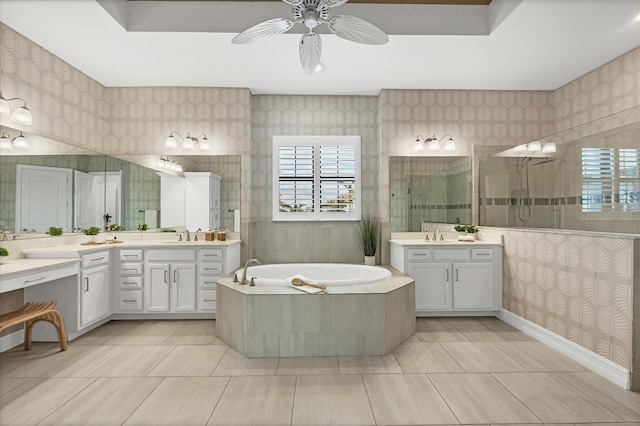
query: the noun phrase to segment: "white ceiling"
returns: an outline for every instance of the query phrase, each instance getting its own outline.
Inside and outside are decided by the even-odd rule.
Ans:
[[[378,94],[380,89],[441,89],[552,90],[640,45],[640,0],[521,0],[492,0],[493,11],[484,6],[447,6],[385,5],[377,9],[372,5],[345,5],[331,10],[332,15],[347,13],[366,18],[390,34],[390,42],[382,46],[360,45],[323,33],[323,71],[308,77],[300,67],[298,51],[301,28],[296,26],[293,32],[245,45],[233,45],[230,41],[236,32],[269,17],[288,17],[289,7],[276,2],[261,10],[256,3],[237,3],[216,15],[217,19],[207,19],[202,10],[173,8],[166,12],[167,2],[144,2],[147,9],[119,17],[119,22],[104,9],[126,11],[127,4],[116,0],[101,0],[104,7],[94,0],[0,0],[0,20],[106,86],[180,86],[247,87],[255,94]],[[506,11],[500,19],[495,19],[499,7]],[[168,28],[172,32],[160,32],[157,28]],[[121,23],[134,31],[126,31]],[[203,32],[221,30],[235,32]],[[226,23],[215,28],[216,22]]]

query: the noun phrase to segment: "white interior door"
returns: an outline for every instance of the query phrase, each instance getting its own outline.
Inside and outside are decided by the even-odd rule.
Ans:
[[[124,193],[122,188],[123,184],[122,171],[115,172],[95,173],[95,198],[96,200],[98,221],[103,228],[106,224],[104,220],[104,215],[109,214],[110,218],[109,224],[116,224],[124,226],[125,222],[124,213]]]
[[[101,222],[96,220],[97,216],[96,212],[95,191],[95,176],[90,174],[78,171],[74,171],[75,190],[74,195],[74,205],[75,209],[74,226],[74,230],[78,231],[83,229],[87,229],[93,226],[100,227]]]
[[[44,232],[51,226],[60,227],[69,231],[72,227],[72,169],[25,165],[17,165],[16,188],[16,232],[25,232],[30,229],[39,232]]]

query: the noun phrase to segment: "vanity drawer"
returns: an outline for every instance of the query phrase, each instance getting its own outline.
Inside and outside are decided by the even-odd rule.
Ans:
[[[201,290],[199,300],[199,309],[202,311],[214,311],[216,307],[216,289],[212,290]]]
[[[142,275],[143,271],[143,267],[142,263],[122,263],[120,266],[120,273],[122,276],[135,275]]]
[[[201,276],[198,281],[199,287],[205,289],[216,289],[216,285],[217,281],[222,277],[219,276],[213,277],[203,277]]]
[[[142,289],[143,279],[142,277],[122,277],[120,281],[121,288],[124,289]]]
[[[164,250],[146,250],[146,257],[147,261],[167,261],[171,262],[182,261],[191,261],[196,260],[196,251],[191,249],[168,249]]]
[[[2,278],[0,281],[0,291],[2,293],[45,283],[51,281],[78,274],[78,263],[74,263],[66,266],[52,266],[51,269],[34,272],[8,278]]]
[[[133,290],[135,291],[121,290],[120,293],[119,307],[121,311],[142,311],[143,305],[143,294],[142,290]]]
[[[210,276],[214,276],[221,277],[223,274],[223,264],[220,262],[207,262],[205,263],[199,263],[199,273],[202,277],[203,275]]]
[[[99,252],[88,254],[82,256],[82,268],[85,268],[100,265],[107,264],[109,260],[109,251],[102,251]]]
[[[409,262],[416,262],[425,261],[431,259],[432,254],[430,249],[422,248],[409,248],[407,252]]]
[[[480,260],[493,259],[493,249],[489,248],[480,248],[476,249],[471,249],[471,258],[475,260]]]
[[[221,249],[201,249],[200,251],[199,249],[199,254],[198,259],[201,261],[222,261],[223,259],[223,250]]]
[[[456,248],[449,249],[434,249],[433,260],[465,260],[469,259],[469,248],[454,249]]]
[[[123,261],[142,261],[143,259],[143,251],[141,250],[120,250],[120,260]]]

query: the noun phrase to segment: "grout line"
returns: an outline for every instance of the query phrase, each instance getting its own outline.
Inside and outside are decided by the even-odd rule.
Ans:
[[[166,379],[166,377],[162,377],[162,378],[158,383],[145,398],[143,398],[139,405],[133,410],[132,411],[122,423],[123,424],[125,424],[137,411],[148,399],[160,386]]]
[[[295,409],[295,401],[297,389],[298,383],[297,385],[298,380],[298,376],[296,374],[295,379],[294,388],[293,399],[292,403],[290,425],[293,425],[293,420]]]
[[[229,385],[232,378],[233,377],[228,377],[227,382],[217,401],[206,422],[205,425],[208,425],[212,418],[215,411],[219,405]],[[225,376],[215,376],[221,378]]]
[[[545,422],[529,407],[504,385],[498,378],[493,375],[497,373],[489,373],[488,373],[492,378],[494,380],[518,401],[533,415],[540,420],[540,421],[543,425]],[[530,374],[532,373],[522,372],[510,372],[506,373],[498,373],[499,374]]]
[[[369,405],[375,424],[378,425],[380,424],[378,420],[376,418],[371,401],[371,400],[366,384],[364,380],[364,376],[362,373],[360,376],[369,404]]]
[[[438,342],[434,342],[434,343],[439,345],[456,363],[458,365],[462,368],[463,372],[466,373],[473,373],[466,370],[462,364],[457,360],[453,354],[448,351],[444,345],[442,345]],[[459,342],[452,342],[455,343],[461,343]],[[445,342],[448,343],[453,343],[451,342]],[[464,343],[468,343],[466,342],[461,342]]]
[[[442,394],[433,381],[431,380],[430,373],[423,373],[429,381],[438,394],[452,414],[461,425],[462,423],[456,414]],[[443,374],[448,374],[446,373],[440,373]]]
[[[40,424],[50,417],[55,413],[61,409],[71,401],[75,399],[77,397],[82,393],[95,384],[100,378],[94,378],[94,379],[77,393],[68,400],[63,403],[59,406],[37,423],[38,424]],[[62,379],[75,379],[78,377],[70,377],[66,378],[66,377]],[[20,387],[23,385],[19,386]]]

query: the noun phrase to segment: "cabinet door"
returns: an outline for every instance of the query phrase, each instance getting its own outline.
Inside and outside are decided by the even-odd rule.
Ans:
[[[415,289],[416,311],[447,310],[451,308],[451,296],[450,285],[451,275],[449,263],[408,263],[408,275],[415,280]]]
[[[494,309],[494,298],[493,265],[489,262],[470,262],[468,263],[453,263],[453,270],[454,279],[453,284],[453,307],[457,309]]]
[[[169,302],[170,300],[170,269],[168,264],[147,264],[145,270],[145,277],[144,284],[145,288],[144,301],[145,310],[149,312],[169,312],[170,308]]]
[[[196,310],[196,268],[195,264],[175,264],[171,266],[172,284],[172,311],[177,312],[190,312]]]
[[[161,208],[160,223],[162,227],[169,227],[184,226],[185,222],[185,179],[181,177],[172,176],[161,174]]]
[[[107,265],[83,271],[81,275],[82,280],[81,285],[81,327],[84,327],[108,315],[109,311],[107,279]]]

